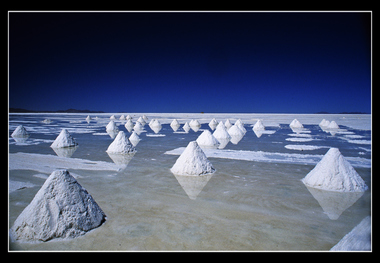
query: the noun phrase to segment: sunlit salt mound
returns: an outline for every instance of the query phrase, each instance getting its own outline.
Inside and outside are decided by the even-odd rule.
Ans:
[[[289,126],[292,128],[304,128],[302,124],[296,119],[294,119],[290,124]]]
[[[183,126],[184,127],[182,127],[185,132],[188,133],[191,127],[189,125],[187,121]]]
[[[174,132],[176,132],[180,126],[179,121],[178,123],[177,119],[174,119],[171,123],[170,125]]]
[[[54,148],[73,147],[77,145],[78,145],[74,139],[67,130],[68,129],[62,129],[62,130],[50,147]]]
[[[218,147],[220,143],[219,142],[211,133],[209,130],[204,130],[200,136],[196,139],[196,143],[197,142],[199,146],[203,147],[207,147],[214,148]]]
[[[218,123],[215,118],[213,118],[208,125],[209,125],[209,127],[213,130],[217,127]]]
[[[228,129],[228,133],[232,136],[236,136],[241,137],[239,136],[243,137],[244,136],[244,132],[237,126],[239,125],[234,124],[236,125],[230,126],[232,127]]]
[[[46,180],[31,202],[22,212],[15,221],[10,231],[11,239],[29,242],[38,241],[47,241],[56,238],[74,238],[82,235],[91,230],[100,226],[106,220],[106,216],[90,194],[77,181],[67,170],[56,170]]]
[[[255,131],[261,131],[265,130],[265,126],[263,124],[261,120],[258,120],[255,124],[252,129]]]
[[[326,127],[329,129],[339,129],[339,128],[338,124],[334,121],[331,121],[329,125]]]
[[[143,126],[147,123],[146,122],[142,117],[139,117],[137,121],[138,122],[142,124]]]
[[[116,120],[116,119],[115,115],[113,115],[109,118],[112,120]]]
[[[244,123],[240,120],[242,119],[238,119],[235,123],[236,127],[237,125],[242,131],[244,135],[246,132],[247,132],[244,126]]]
[[[327,127],[330,123],[328,120],[324,119],[319,123],[320,128],[321,127]]]
[[[123,115],[121,115],[119,119],[120,120],[125,120],[125,116]]]
[[[137,145],[141,139],[140,138],[134,130],[129,138],[130,143],[131,142],[133,146],[137,146]]]
[[[107,124],[106,129],[106,131],[109,132],[118,132],[119,129],[117,127],[114,121],[112,120]]]
[[[17,127],[11,135],[13,137],[29,137],[30,135],[22,125],[21,125]]]
[[[221,121],[216,128],[216,129],[213,134],[213,135],[218,141],[223,140],[230,140],[231,138],[230,134],[228,132],[226,127],[223,123],[222,121]]]
[[[232,127],[232,125],[229,119],[227,119],[225,123],[226,124],[224,124],[227,129],[227,130]]]
[[[322,159],[315,167],[315,168],[308,173],[302,181],[305,185],[311,187],[329,191],[350,192],[363,192],[368,189],[368,188],[364,181],[351,165],[344,157],[340,152],[338,148],[330,148],[329,150]]]
[[[186,148],[177,160],[171,169],[171,173],[181,175],[195,176],[213,173],[215,172],[215,169],[207,158],[203,151],[197,143],[196,141],[191,141]]]
[[[189,123],[190,127],[201,127],[201,125],[198,120],[191,120]]]
[[[132,153],[136,151],[135,147],[132,145],[126,136],[124,132],[125,131],[119,131],[118,135],[116,137],[112,143],[111,143],[106,151],[108,153],[118,153],[123,154],[128,153]]]
[[[86,117],[86,121],[89,123],[92,119],[89,115]]]

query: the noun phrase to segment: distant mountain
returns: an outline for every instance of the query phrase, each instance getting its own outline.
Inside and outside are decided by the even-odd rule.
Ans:
[[[369,114],[371,113],[361,112],[341,112],[339,113],[336,114]],[[317,112],[314,114],[335,114],[337,113],[333,113],[322,111],[321,112]]]
[[[87,110],[69,109],[65,110],[49,111],[38,111],[30,110],[19,108],[9,108],[9,113],[105,113],[102,111],[95,111]]]

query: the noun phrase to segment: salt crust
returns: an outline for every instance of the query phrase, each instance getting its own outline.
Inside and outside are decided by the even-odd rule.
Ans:
[[[57,137],[50,147],[54,148],[73,147],[77,145],[78,145],[75,141],[74,139],[67,130],[67,129],[64,128]]]
[[[111,143],[106,151],[108,153],[122,153],[120,154],[132,153],[136,151],[135,147],[132,145],[126,136],[124,132],[125,131],[119,131],[118,135],[116,137],[112,143]]]
[[[363,192],[368,189],[368,188],[364,181],[351,165],[340,152],[338,148],[330,148],[328,152],[324,156],[320,162],[316,165],[314,169],[309,172],[301,181],[307,186],[324,190],[332,191],[345,192]]]
[[[215,172],[215,169],[207,158],[205,154],[196,141],[191,141],[176,161],[172,168],[170,169],[173,174],[183,175],[196,176],[213,173]]]
[[[19,240],[24,242],[47,241],[56,238],[74,238],[83,235],[87,232],[102,225],[106,218],[105,214],[98,205],[90,194],[77,181],[67,170],[56,170],[46,180],[31,202],[22,212],[15,221],[10,231],[10,236],[13,241]]]

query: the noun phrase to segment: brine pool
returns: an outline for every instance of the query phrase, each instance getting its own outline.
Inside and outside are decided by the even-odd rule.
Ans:
[[[9,114],[9,229],[23,210],[31,201],[50,173],[57,169],[67,169],[93,197],[107,216],[106,223],[78,238],[35,243],[9,242],[9,250],[66,251],[287,251],[328,251],[367,216],[371,214],[371,115],[334,115],[234,114],[173,114],[145,113],[149,121],[155,117],[162,123],[162,129],[156,134],[146,123],[145,130],[139,136],[141,140],[136,147],[137,153],[126,163],[115,163],[105,151],[113,139],[104,131],[112,113],[90,115],[99,118],[88,123],[84,120],[88,114]],[[213,175],[192,178],[174,175],[169,171],[183,149],[206,129],[212,130],[208,125],[212,118],[225,122],[227,118],[233,123],[240,118],[248,132],[237,144],[229,142],[224,149],[205,149],[206,154],[216,170]],[[329,149],[337,146],[370,188],[363,194],[337,193],[306,188],[301,181]],[[62,129],[66,127],[80,146],[63,158],[61,153],[56,153],[50,146]],[[23,125],[31,135],[25,142],[16,142],[10,135],[18,125]],[[323,118],[337,122],[341,129],[331,133],[322,130],[318,125]],[[202,125],[199,131],[183,132],[182,125],[196,118]],[[257,135],[251,130],[258,118],[268,127],[264,134]],[[295,117],[306,127],[303,131],[294,132],[288,125]],[[118,119],[122,113],[116,113],[116,122],[120,129],[131,135],[124,126],[125,122]],[[181,128],[176,132],[169,126],[174,117],[180,122]],[[135,122],[142,113],[130,114]],[[42,123],[46,119],[50,119],[51,123]]]

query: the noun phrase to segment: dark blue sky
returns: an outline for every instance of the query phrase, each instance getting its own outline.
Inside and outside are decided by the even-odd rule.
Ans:
[[[9,106],[34,110],[85,109],[109,112],[202,112],[313,113],[321,111],[336,113],[346,111],[371,112],[371,13],[335,13],[317,12],[289,13],[271,12],[259,13],[255,12],[191,13],[174,12],[148,13],[55,13],[39,12],[31,13],[9,12]]]

